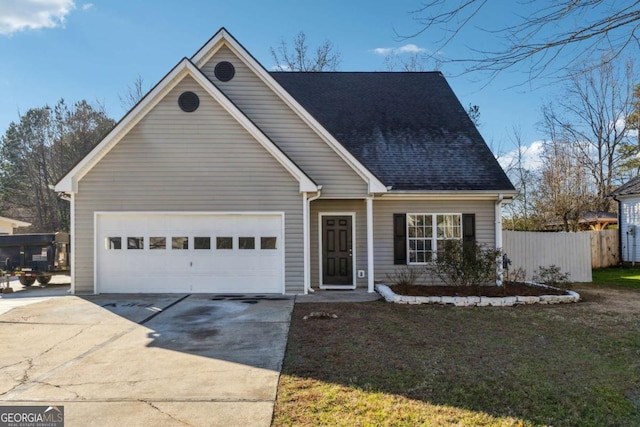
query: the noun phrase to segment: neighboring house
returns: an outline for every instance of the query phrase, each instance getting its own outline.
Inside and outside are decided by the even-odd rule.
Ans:
[[[632,179],[614,191],[611,195],[618,203],[620,250],[621,258],[623,262],[640,262],[640,224],[640,176]]]
[[[501,246],[501,203],[514,195],[514,189],[441,73],[299,73],[269,72],[223,28],[190,59],[183,58],[54,188],[71,200],[71,230],[73,245],[73,292],[151,292],[306,293],[314,288],[343,289],[365,288],[373,292],[374,280],[383,280],[398,267],[409,265],[424,269],[445,239],[475,240],[491,246]]]
[[[4,217],[0,217],[0,235],[14,234],[14,230],[19,227],[27,227],[31,226],[31,223]]]

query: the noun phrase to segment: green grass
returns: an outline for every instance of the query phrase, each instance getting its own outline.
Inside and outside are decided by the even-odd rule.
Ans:
[[[614,285],[637,289],[640,289],[640,265],[633,267],[613,267],[598,269],[594,269],[592,272],[592,281],[594,284],[607,285]]]
[[[556,426],[623,426],[640,425],[640,304],[640,292],[630,289],[577,285],[585,302],[568,305],[513,307],[509,308],[473,308],[399,305],[380,302],[355,304],[297,304],[294,311],[273,421],[273,426]],[[305,315],[316,311],[327,311],[338,315],[337,319],[302,319]]]

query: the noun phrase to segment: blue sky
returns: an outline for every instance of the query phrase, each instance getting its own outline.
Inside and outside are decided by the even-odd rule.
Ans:
[[[31,108],[54,104],[62,97],[69,103],[84,99],[101,102],[110,116],[117,120],[124,114],[119,98],[140,74],[149,90],[183,57],[190,57],[221,27],[225,27],[268,69],[275,65],[268,50],[282,40],[289,41],[300,31],[305,32],[312,47],[329,39],[341,55],[340,71],[386,71],[383,52],[418,49],[430,52],[438,48],[437,42],[424,35],[409,39],[399,39],[398,33],[410,33],[419,28],[410,12],[420,7],[420,0],[332,0],[314,1],[276,0],[201,0],[164,1],[128,0],[0,0],[0,133],[4,134],[10,122],[19,120],[19,114]],[[472,103],[480,106],[481,118],[480,131],[494,151],[507,152],[513,148],[512,126],[520,127],[524,142],[527,146],[543,137],[536,129],[541,104],[550,99],[556,88],[542,84],[522,85],[526,78],[522,70],[504,73],[490,83],[480,75],[459,75],[459,71],[446,64],[441,69],[465,107]],[[499,39],[469,27],[456,42],[445,47],[442,54],[469,56],[469,48],[464,41],[470,39],[487,47],[495,47]],[[505,26],[521,6],[513,2],[514,11],[499,5],[486,8],[481,18],[486,25]]]

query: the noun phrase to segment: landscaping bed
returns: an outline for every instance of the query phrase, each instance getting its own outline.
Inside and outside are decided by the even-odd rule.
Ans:
[[[376,285],[376,289],[387,302],[403,304],[434,304],[453,305],[463,307],[483,307],[490,306],[499,307],[532,304],[547,304],[572,303],[580,301],[580,297],[578,293],[549,286],[532,283],[528,284],[516,283],[500,287],[495,286],[424,286],[403,284],[388,286],[380,284]]]
[[[399,295],[432,297],[430,296],[458,296],[462,297],[473,296],[500,297],[517,296],[567,295],[566,291],[558,288],[537,286],[520,282],[508,282],[501,286],[459,286],[415,285],[401,284],[388,286],[394,293]]]

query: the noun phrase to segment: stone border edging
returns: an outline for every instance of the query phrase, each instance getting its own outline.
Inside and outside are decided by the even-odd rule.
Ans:
[[[500,307],[520,305],[542,304],[574,303],[580,301],[580,295],[576,292],[567,290],[568,295],[517,296],[507,297],[480,297],[476,296],[462,297],[456,297],[446,296],[438,297],[408,296],[395,294],[388,285],[376,284],[375,287],[376,291],[388,302],[403,304],[432,304],[451,305],[463,307],[472,307],[476,306],[480,307],[489,306]],[[559,289],[553,287],[531,282],[525,282],[529,285],[551,289]]]

